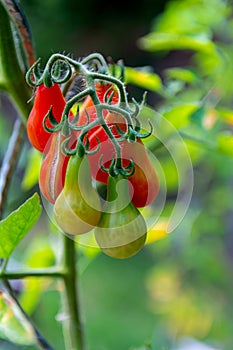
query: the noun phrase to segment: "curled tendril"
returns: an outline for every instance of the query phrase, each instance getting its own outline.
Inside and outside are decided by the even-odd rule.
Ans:
[[[76,154],[77,152],[81,157],[85,154],[89,156],[96,154],[100,149],[101,144],[100,140],[96,137],[97,145],[93,150],[90,150],[90,143],[87,134],[85,134],[82,138],[80,137],[74,148],[71,148],[69,145],[71,138],[72,140],[72,135],[68,137],[63,141],[62,146],[62,151],[65,155],[70,156],[72,156]]]
[[[60,123],[58,123],[53,114],[52,110],[52,106],[51,106],[47,114],[44,116],[43,121],[43,127],[47,132],[52,133],[56,132],[60,130],[61,130],[62,126]],[[47,120],[49,121],[52,126],[53,127],[48,127],[46,124]]]
[[[101,143],[98,137],[95,137],[95,138],[97,142],[97,146],[91,151],[90,150],[90,145],[88,137],[86,137],[85,153],[88,155],[93,155],[97,153],[98,152],[99,152],[101,144]]]
[[[65,83],[65,82],[69,81],[73,74],[73,69],[71,64],[64,58],[64,60],[61,60],[59,57],[52,65],[49,69],[49,71],[52,82],[59,84]]]
[[[41,77],[43,72],[40,66],[40,60],[39,58],[38,62],[34,67],[33,73],[36,79],[36,80],[40,80]]]
[[[138,115],[140,111],[140,106],[138,102],[133,98],[132,99],[133,103],[135,108],[133,112],[132,113],[132,118],[136,118]]]
[[[72,135],[68,137],[62,142],[61,150],[62,149],[63,154],[67,155],[68,156],[72,156],[76,154],[77,152],[77,144],[75,148],[71,149],[69,145],[69,143],[72,137]]]
[[[135,122],[135,126],[134,129],[136,132],[140,132],[141,128],[141,124],[139,120],[137,119],[139,118],[134,118]]]
[[[42,76],[42,74],[40,70],[40,65],[41,59],[39,58],[29,69],[26,74],[26,81],[29,86],[35,87],[41,85],[43,81]]]
[[[97,64],[96,65],[98,70],[102,72],[100,73],[107,73],[108,71],[108,67],[106,62],[104,58],[101,54],[93,53],[84,58],[79,62],[84,65],[90,64],[93,63]]]
[[[57,60],[53,62],[51,66],[47,66],[43,71],[40,66],[41,62],[41,61],[40,57],[29,69],[26,74],[26,80],[28,84],[29,85],[33,87],[40,86],[43,82],[47,86],[51,86],[53,82],[54,83],[61,84],[65,82],[69,81],[73,74],[73,69],[71,63],[67,60],[65,56],[64,55],[63,61],[61,58],[57,58]]]
[[[129,140],[131,137],[133,141],[133,136],[134,134],[136,138],[141,138],[139,139],[147,138],[152,135],[154,128],[150,120],[148,120],[148,123],[150,127],[150,131],[149,131],[145,133],[141,133],[141,128],[139,129],[133,129],[130,125],[129,130],[130,128],[129,135]]]
[[[114,177],[119,175],[120,174],[125,177],[129,177],[133,175],[135,171],[135,165],[133,159],[130,159],[130,160],[129,164],[125,167],[122,166],[122,162],[121,159],[115,159],[115,157],[113,154],[111,162],[109,166],[110,167],[105,167],[102,163],[103,155],[101,155],[99,162],[101,170],[102,170],[105,172],[109,173],[109,175]]]

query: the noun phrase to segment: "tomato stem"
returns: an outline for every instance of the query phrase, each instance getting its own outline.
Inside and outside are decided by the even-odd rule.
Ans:
[[[78,275],[76,266],[77,262],[77,257],[75,245],[75,241],[64,235],[64,269],[65,273],[63,277],[64,277],[64,306],[67,317],[64,322],[64,330],[65,334],[66,350],[84,350],[84,338],[82,324],[81,320],[79,300],[78,289]]]

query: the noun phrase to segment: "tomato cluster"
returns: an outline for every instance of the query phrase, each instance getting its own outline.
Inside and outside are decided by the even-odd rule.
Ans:
[[[85,154],[84,146],[78,148],[76,154],[70,155],[63,150],[64,142],[68,141],[69,149],[75,149],[79,141],[80,127],[96,120],[97,116],[96,107],[91,96],[87,96],[80,109],[76,123],[77,128],[69,131],[68,136],[61,130],[53,132],[47,131],[54,126],[49,119],[44,117],[52,112],[54,122],[60,123],[66,103],[59,85],[54,83],[51,87],[47,87],[43,84],[36,88],[34,104],[28,119],[27,129],[30,142],[35,148],[44,153],[39,179],[40,190],[45,198],[54,205],[54,216],[57,223],[64,232],[73,235],[82,234],[94,229],[95,239],[102,250],[109,256],[120,258],[126,258],[135,254],[141,249],[145,242],[147,231],[146,224],[138,208],[151,204],[158,194],[159,186],[158,178],[155,170],[151,163],[143,143],[138,136],[133,143],[126,139],[120,140],[121,135],[126,131],[127,126],[125,118],[118,113],[107,110],[103,110],[102,114],[105,122],[105,127],[99,124],[90,129],[85,136],[89,152]],[[121,172],[113,174],[105,169],[110,169],[115,151],[114,145],[106,130],[106,125],[121,146],[121,164],[126,170],[133,161],[134,172],[128,177],[124,177]],[[99,103],[104,103],[107,97],[111,95],[111,105],[117,104],[119,100],[118,91],[109,83],[95,83],[95,90]],[[92,184],[92,179],[107,186],[107,194],[105,204]],[[72,112],[68,118],[73,118]]]

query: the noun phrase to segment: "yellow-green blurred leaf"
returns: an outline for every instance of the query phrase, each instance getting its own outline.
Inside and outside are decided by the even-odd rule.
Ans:
[[[155,31],[177,33],[190,34],[194,34],[205,33],[211,36],[211,29],[212,27],[222,23],[229,10],[229,8],[225,1],[213,0],[187,0],[180,0],[178,1],[169,1],[166,6],[165,10],[162,16],[158,17],[153,27],[154,32]]]
[[[144,49],[150,51],[161,51],[165,50],[169,51],[174,50],[191,50],[204,52],[210,55],[215,55],[215,46],[213,42],[207,37],[202,35],[196,36],[192,36],[180,34],[168,33],[150,33],[139,40],[139,46]]]
[[[40,204],[39,195],[36,193],[24,203],[16,210],[13,212],[6,218],[0,222],[0,258],[9,258],[13,250],[29,231],[36,222],[41,214],[42,208]]]
[[[197,75],[189,69],[181,68],[168,68],[170,69],[166,69],[165,72],[166,76],[170,79],[174,79],[183,81],[187,83],[189,83],[196,82],[198,79]]]
[[[169,110],[164,112],[163,115],[178,129],[185,126],[190,122],[189,118],[199,107],[200,106],[196,103],[192,103],[188,104],[182,104],[174,106],[170,109]]]
[[[162,87],[162,83],[160,78],[157,74],[149,72],[149,71],[141,69],[136,68],[126,67],[125,70],[126,78],[126,82],[129,83],[139,86],[145,89],[153,91],[157,91]]]

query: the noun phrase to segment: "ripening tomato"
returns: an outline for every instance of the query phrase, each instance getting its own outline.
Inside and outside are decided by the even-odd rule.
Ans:
[[[64,232],[74,235],[85,234],[98,224],[101,214],[101,206],[100,199],[96,191],[92,186],[90,173],[89,162],[86,156],[81,157],[77,154],[70,157],[68,164],[66,175],[64,188],[56,200],[54,207],[54,216],[57,223]]]

